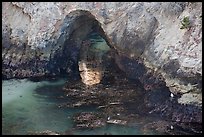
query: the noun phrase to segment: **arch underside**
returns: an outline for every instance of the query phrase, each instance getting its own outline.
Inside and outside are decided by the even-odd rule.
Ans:
[[[105,74],[107,74],[108,69],[115,67],[114,54],[114,50],[108,42],[104,32],[99,23],[91,13],[87,11],[78,10],[72,12],[66,16],[61,29],[61,35],[57,42],[57,46],[59,48],[54,54],[53,60],[56,60],[55,69],[60,71],[61,74],[67,75],[71,78],[80,79],[87,85],[92,85],[97,84],[101,82]],[[96,37],[100,37],[98,41],[102,40],[103,42],[96,46],[97,42],[90,38],[93,33]],[[112,67],[109,66],[111,63]]]

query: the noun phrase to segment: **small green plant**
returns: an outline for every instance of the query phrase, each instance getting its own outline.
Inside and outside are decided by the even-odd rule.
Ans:
[[[189,17],[184,17],[181,23],[182,25],[180,29],[185,29],[190,27],[190,22]]]

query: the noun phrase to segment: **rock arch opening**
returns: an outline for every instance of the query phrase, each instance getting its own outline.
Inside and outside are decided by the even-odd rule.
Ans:
[[[82,45],[80,50],[79,61],[78,63],[79,67],[80,75],[82,79],[82,82],[88,85],[92,85],[100,83],[105,72],[106,70],[107,72],[106,66],[107,68],[106,63],[110,61],[108,58],[106,58],[108,55],[108,51],[109,53],[111,49],[110,48],[106,43],[105,41],[99,34],[92,32],[93,33],[89,34],[87,39],[82,42]]]
[[[115,51],[113,47],[109,44],[106,36],[100,24],[90,12],[81,10],[77,10],[72,12],[65,17],[61,30],[61,35],[57,43],[59,48],[59,50],[55,53],[55,57],[56,61],[55,68],[62,74],[68,75],[70,78],[81,79],[84,84],[88,85],[92,85],[97,84],[103,81],[107,81],[111,78],[113,71],[118,71],[115,64],[114,57]],[[110,73],[107,75],[105,74]]]

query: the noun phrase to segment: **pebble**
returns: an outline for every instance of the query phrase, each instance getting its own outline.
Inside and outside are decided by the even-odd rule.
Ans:
[[[173,126],[171,126],[170,127],[173,131]]]
[[[108,120],[110,120],[110,116],[109,115]]]
[[[173,98],[174,96],[172,92],[170,96]]]

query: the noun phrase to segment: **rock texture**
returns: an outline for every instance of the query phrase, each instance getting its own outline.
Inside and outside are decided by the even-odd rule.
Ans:
[[[71,75],[77,74],[78,70],[77,66],[78,62],[78,56],[82,41],[93,29],[97,30],[106,40],[111,48],[117,51],[116,58],[116,62],[120,68],[131,78],[139,79],[145,86],[147,90],[155,86],[161,85],[162,80],[174,95],[182,95],[178,103],[185,104],[192,104],[202,106],[201,90],[202,88],[202,39],[202,3],[196,2],[172,2],[168,3],[156,2],[88,2],[81,3],[75,2],[51,2],[47,3],[41,2],[2,2],[2,70],[3,78],[14,78],[31,77],[53,75],[57,75],[65,72]],[[184,17],[189,17],[190,25],[187,29],[180,29],[182,25],[181,22]],[[150,75],[157,75],[152,79],[147,78]],[[126,59],[129,63],[123,63]]]

